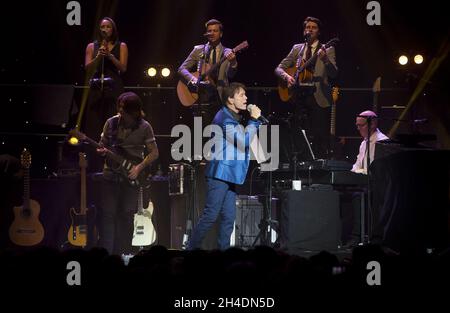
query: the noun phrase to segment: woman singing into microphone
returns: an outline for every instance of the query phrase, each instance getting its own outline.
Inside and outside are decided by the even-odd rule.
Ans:
[[[126,43],[119,41],[117,28],[115,23],[110,17],[104,17],[101,21],[96,33],[96,40],[87,45],[85,56],[85,68],[88,74],[90,87],[84,122],[84,130],[86,135],[94,139],[101,133],[103,125],[108,118],[116,114],[116,102],[117,98],[123,91],[123,84],[121,74],[125,72],[127,68],[128,56],[128,49]],[[96,163],[90,164],[90,168],[95,171]],[[100,167],[103,162],[99,162]]]

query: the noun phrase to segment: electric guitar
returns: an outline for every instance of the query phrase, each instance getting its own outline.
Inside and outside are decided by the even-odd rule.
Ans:
[[[107,160],[111,161],[110,164],[112,169],[122,174],[132,186],[138,187],[146,184],[146,180],[149,173],[149,166],[142,170],[136,179],[129,179],[128,175],[133,166],[138,165],[142,160],[141,158],[131,157],[129,156],[125,157],[120,154],[127,154],[123,151],[119,154],[109,149],[106,149],[106,156]],[[74,129],[69,132],[69,134],[77,138],[78,140],[83,141],[88,143],[96,148],[106,148],[76,129]]]
[[[308,70],[316,62],[318,55],[316,52],[313,56],[306,61],[303,58],[303,56],[299,56],[300,62],[296,62],[295,66],[285,69],[286,73],[293,77],[296,83],[292,87],[288,87],[287,82],[283,79],[279,79],[278,89],[279,97],[283,102],[287,102],[292,96],[293,92],[295,88],[300,87],[299,85],[302,81],[306,81],[311,82],[313,77],[313,73]],[[333,38],[324,45],[323,44],[322,49],[327,49],[330,47],[335,45],[339,40],[339,38]]]
[[[194,90],[190,89],[184,81],[180,80],[177,85],[177,94],[179,99],[183,106],[189,107],[193,105],[199,99],[198,90]],[[224,55],[216,64],[212,65],[203,63],[200,70],[201,74],[197,71],[191,74],[201,81],[207,80],[214,88],[215,84],[213,74],[217,72],[222,63],[227,59]],[[236,54],[249,47],[248,41],[244,41],[231,50]]]
[[[381,77],[378,77],[375,81],[372,89],[373,93],[373,106],[372,110],[378,115],[379,110],[378,99],[379,101],[379,96],[381,89]]]
[[[21,163],[24,170],[24,184],[23,205],[18,207],[13,207],[15,218],[9,230],[9,236],[11,241],[15,244],[21,246],[33,246],[38,244],[43,240],[44,234],[44,229],[39,220],[40,206],[38,202],[30,198],[30,177],[31,155],[28,150],[24,149],[21,155]]]
[[[75,208],[71,208],[70,212],[71,220],[71,225],[68,231],[68,239],[69,243],[75,246],[79,246],[84,247],[87,245],[89,235],[88,218],[87,214],[88,210],[86,203],[86,170],[87,166],[86,155],[83,153],[79,153],[80,179],[81,183],[80,190],[80,208],[78,212]],[[94,220],[94,217],[91,218]]]
[[[343,147],[345,144],[345,138],[340,138],[336,137],[336,104],[339,97],[340,92],[339,87],[335,86],[332,89],[332,102],[331,107],[330,130],[330,142],[329,153],[330,159],[341,159],[343,156]]]
[[[143,187],[139,187],[138,206],[138,212],[134,216],[134,229],[132,241],[132,246],[147,246],[153,244],[156,240],[156,232],[152,222],[153,208],[153,203],[149,200],[148,206],[144,209],[143,200]]]

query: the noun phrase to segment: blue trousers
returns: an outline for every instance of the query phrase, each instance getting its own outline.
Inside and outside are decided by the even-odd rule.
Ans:
[[[218,248],[222,250],[227,249],[230,245],[230,239],[234,224],[236,213],[236,197],[235,184],[212,178],[207,178],[207,191],[205,208],[198,222],[193,231],[188,247],[189,250],[197,249],[201,248],[202,241],[217,219],[220,218],[218,237]]]

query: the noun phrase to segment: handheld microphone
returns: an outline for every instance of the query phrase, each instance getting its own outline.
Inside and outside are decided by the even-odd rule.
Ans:
[[[265,124],[269,124],[270,123],[269,120],[262,115],[260,115],[258,119],[260,121]],[[253,106],[256,106],[253,104],[248,104],[247,107],[247,111],[251,112]]]
[[[101,32],[102,37],[105,38],[107,37],[107,32],[103,30]]]

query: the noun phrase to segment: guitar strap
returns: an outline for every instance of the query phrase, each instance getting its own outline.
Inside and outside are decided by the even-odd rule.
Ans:
[[[303,58],[304,51],[306,47],[306,43],[304,43],[297,57],[297,61],[296,64],[297,70],[300,66],[301,62]]]

